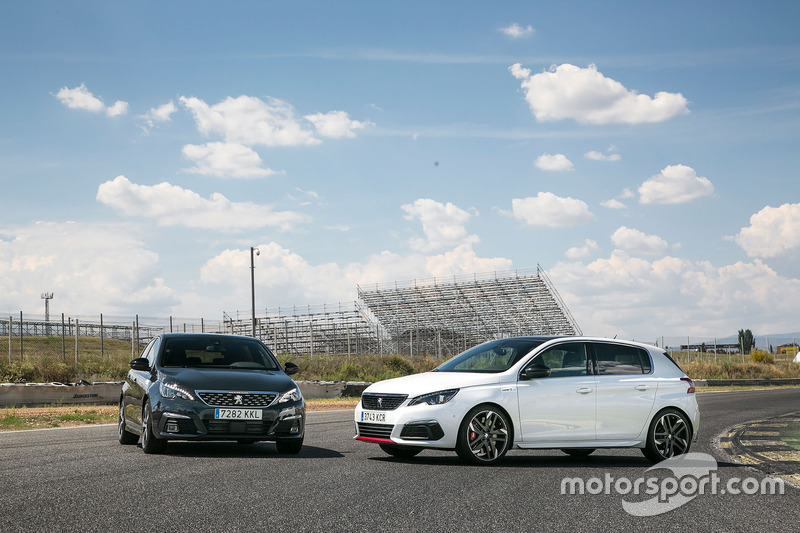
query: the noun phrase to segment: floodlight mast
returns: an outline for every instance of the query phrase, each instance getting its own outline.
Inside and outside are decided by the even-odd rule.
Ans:
[[[255,296],[254,267],[254,255],[260,255],[259,249],[254,247],[250,247],[251,269],[251,292],[252,326],[252,335],[255,339],[256,335],[256,317]]]
[[[45,322],[49,322],[49,302],[54,296],[53,292],[48,293],[46,292],[41,294],[41,299],[45,300]]]

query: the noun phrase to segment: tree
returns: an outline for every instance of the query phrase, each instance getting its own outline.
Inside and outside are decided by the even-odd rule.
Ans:
[[[752,333],[750,329],[744,330],[738,330],[738,338],[739,344],[744,353],[746,354],[750,353],[755,346],[755,340]]]

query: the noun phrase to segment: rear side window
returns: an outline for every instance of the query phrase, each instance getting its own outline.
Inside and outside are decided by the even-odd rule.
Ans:
[[[593,343],[593,347],[597,363],[597,371],[599,375],[615,375],[646,374],[651,372],[651,365],[649,356],[645,350],[636,347],[609,343]]]

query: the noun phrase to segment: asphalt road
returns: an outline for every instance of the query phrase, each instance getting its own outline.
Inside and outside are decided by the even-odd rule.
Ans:
[[[676,509],[656,516],[636,517],[623,510],[622,501],[644,501],[650,496],[621,495],[617,492],[578,495],[562,494],[561,483],[564,477],[630,479],[656,475],[638,450],[607,450],[578,461],[557,451],[512,451],[500,467],[465,467],[452,452],[426,451],[407,462],[388,458],[377,446],[352,440],[351,411],[310,413],[305,447],[299,456],[279,456],[271,443],[248,446],[224,443],[170,443],[165,455],[147,456],[136,446],[120,446],[113,426],[0,433],[0,531],[389,531],[475,531],[654,531],[677,530],[723,531],[787,531],[800,529],[800,490],[787,485],[783,495],[701,494]],[[781,390],[699,394],[703,428],[693,451],[711,454],[719,461],[716,472],[723,485],[735,477],[764,480],[762,473],[733,463],[714,443],[715,437],[733,425],[800,410],[800,390]]]

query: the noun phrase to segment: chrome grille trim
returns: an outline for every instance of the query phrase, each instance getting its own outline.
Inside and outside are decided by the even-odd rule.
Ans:
[[[203,391],[196,391],[199,398],[209,406],[220,407],[259,408],[267,407],[273,403],[278,396],[278,393],[258,391],[211,391],[207,390]],[[241,403],[237,402],[236,397],[241,395]]]
[[[362,396],[362,408],[368,410],[383,410],[387,411],[396,409],[407,399],[408,395],[404,394],[392,394],[370,393],[364,393]]]

